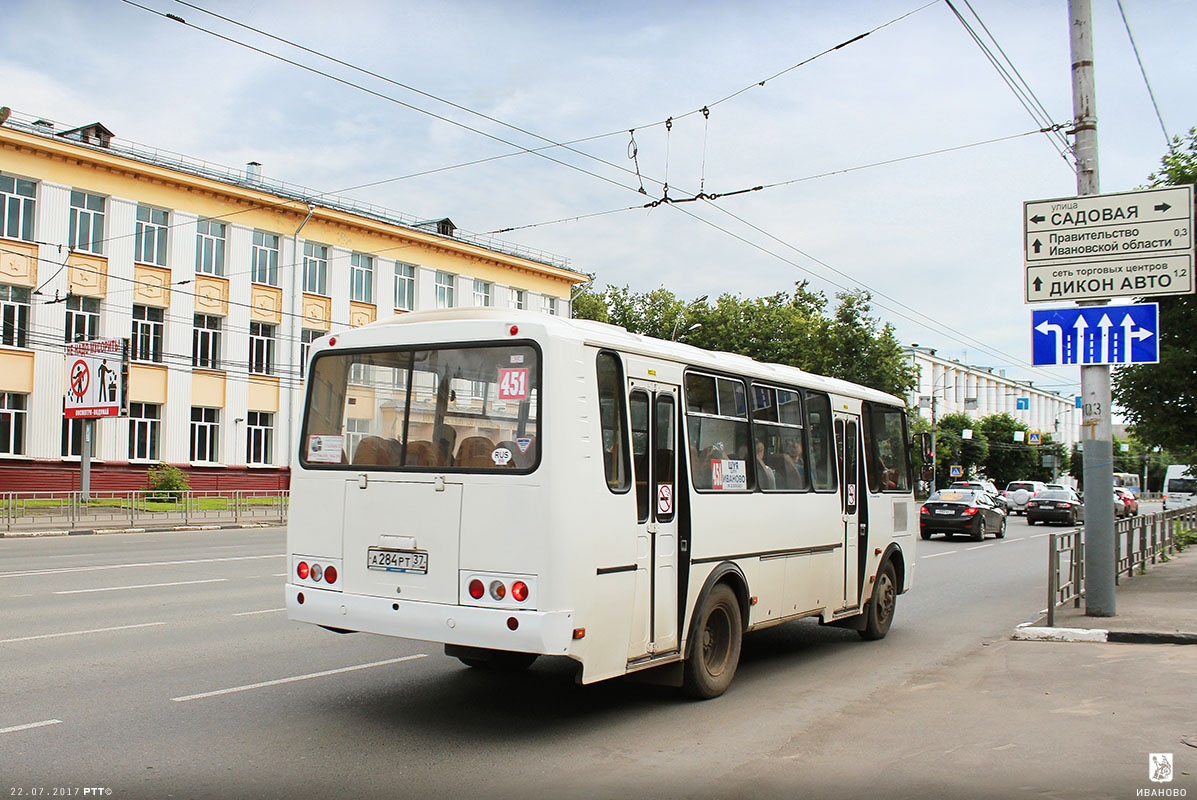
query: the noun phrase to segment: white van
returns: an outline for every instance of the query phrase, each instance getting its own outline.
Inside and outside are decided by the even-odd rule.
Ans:
[[[1197,475],[1189,465],[1168,465],[1166,473],[1163,490],[1163,502],[1165,510],[1191,505],[1197,502]]]

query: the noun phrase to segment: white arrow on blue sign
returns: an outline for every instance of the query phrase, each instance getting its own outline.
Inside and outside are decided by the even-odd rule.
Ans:
[[[1121,306],[1095,306],[1060,309],[1032,310],[1032,366],[1159,363],[1158,303]]]

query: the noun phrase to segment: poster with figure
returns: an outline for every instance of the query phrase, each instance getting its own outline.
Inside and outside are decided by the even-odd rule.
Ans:
[[[124,356],[124,340],[111,339],[70,343],[65,346],[65,372],[64,417],[69,419],[115,417],[120,416],[123,403],[121,372]]]

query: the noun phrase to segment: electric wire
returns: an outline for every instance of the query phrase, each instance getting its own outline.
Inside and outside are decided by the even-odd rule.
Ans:
[[[1117,4],[1142,76],[1170,153],[1175,153],[1175,146],[1173,140],[1169,135],[1149,80],[1129,23],[1122,1],[1117,0]]]

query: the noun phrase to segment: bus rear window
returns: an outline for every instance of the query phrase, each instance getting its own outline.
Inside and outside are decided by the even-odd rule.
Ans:
[[[539,461],[538,423],[539,355],[531,345],[488,346],[407,350],[394,349],[321,353],[314,361],[308,382],[300,460],[307,468],[368,467],[372,469],[423,469],[479,471],[531,471]]]

